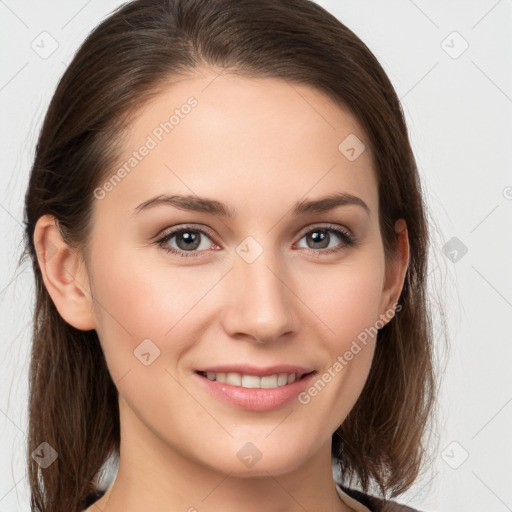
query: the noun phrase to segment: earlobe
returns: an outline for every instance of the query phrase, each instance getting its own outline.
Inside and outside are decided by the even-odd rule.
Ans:
[[[409,243],[407,227],[406,223],[404,219],[398,219],[395,224],[395,231],[396,235],[395,244],[394,260],[387,265],[385,281],[382,297],[381,308],[381,313],[388,316],[390,311],[394,309],[394,305],[397,303],[403,288],[405,278],[409,264]]]
[[[34,243],[37,255],[38,263],[46,289],[60,314],[65,321],[77,329],[84,330],[91,330],[95,328],[95,324],[88,276],[84,265],[77,251],[68,246],[62,238],[56,219],[50,215],[44,215],[37,220],[34,233]]]

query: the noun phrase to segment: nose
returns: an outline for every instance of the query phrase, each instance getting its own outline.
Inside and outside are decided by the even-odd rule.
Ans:
[[[264,344],[277,341],[285,335],[291,335],[296,329],[297,316],[295,309],[299,301],[292,290],[290,274],[284,270],[284,265],[277,264],[276,258],[272,257],[269,251],[265,251],[254,261],[249,263],[236,255],[233,268],[226,278],[226,299],[223,306],[223,328],[230,336],[240,339],[244,338]]]

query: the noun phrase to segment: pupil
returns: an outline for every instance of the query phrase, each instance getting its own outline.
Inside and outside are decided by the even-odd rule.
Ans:
[[[186,232],[182,232],[181,236],[178,237],[178,245],[180,245],[179,241],[183,240],[185,242],[184,247],[179,247],[181,248],[190,249],[194,249],[198,247],[199,243],[199,238],[196,234],[189,231],[184,231]]]
[[[328,242],[326,246],[325,241],[328,241],[328,237],[326,234],[325,230],[318,230],[311,233],[310,236],[315,247],[313,248],[324,248],[328,246]],[[317,246],[320,245],[319,247]]]

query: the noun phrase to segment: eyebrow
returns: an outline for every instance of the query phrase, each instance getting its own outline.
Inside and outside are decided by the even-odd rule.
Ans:
[[[172,206],[179,209],[205,213],[231,219],[235,218],[238,215],[236,209],[232,209],[222,202],[213,199],[205,198],[193,195],[159,195],[145,201],[138,205],[134,210],[132,214],[136,214],[154,207],[163,205]],[[298,216],[329,211],[337,207],[355,205],[363,208],[369,217],[371,210],[361,198],[348,193],[336,193],[317,199],[308,199],[297,202],[292,209],[292,214]]]

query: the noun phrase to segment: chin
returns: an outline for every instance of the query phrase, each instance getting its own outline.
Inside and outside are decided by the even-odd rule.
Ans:
[[[293,454],[282,453],[276,454],[274,451],[271,456],[265,457],[265,453],[261,454],[261,458],[255,461],[245,463],[243,455],[225,459],[222,462],[218,459],[211,464],[206,464],[213,470],[224,473],[237,478],[253,478],[284,475],[294,471],[307,461],[302,457],[298,459],[297,453],[304,455],[304,451],[299,452],[295,451]]]

